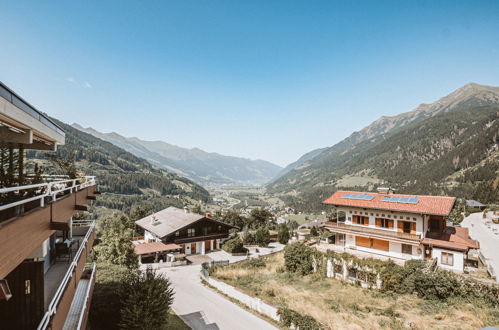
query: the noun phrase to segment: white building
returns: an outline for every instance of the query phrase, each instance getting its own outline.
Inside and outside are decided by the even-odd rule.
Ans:
[[[455,202],[455,197],[408,195],[395,194],[389,190],[383,190],[379,193],[344,191],[338,191],[322,203],[337,206],[337,219],[327,222],[325,228],[335,234],[332,238],[334,244],[347,248],[372,253],[373,257],[381,256],[404,260],[413,259],[436,259],[438,266],[459,272],[463,271],[466,257],[469,249],[478,249],[478,242],[470,239],[466,228],[446,226],[446,218],[450,213]]]

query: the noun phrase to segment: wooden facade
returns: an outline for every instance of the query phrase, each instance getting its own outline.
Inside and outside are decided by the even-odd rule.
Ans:
[[[215,239],[227,238],[229,234],[229,231],[232,227],[229,225],[207,218],[202,219],[178,230],[178,234],[175,232],[162,239],[163,243],[169,243],[182,244]],[[194,234],[191,233],[194,228]],[[189,236],[189,232],[192,234]],[[194,245],[194,251],[195,249],[195,243]]]
[[[82,190],[42,207],[35,208],[21,216],[0,223],[0,242],[2,242],[2,249],[0,249],[0,279],[5,278],[12,271],[38,247],[49,237],[55,232],[53,223],[65,223],[68,227],[71,217],[77,212],[75,205],[85,204],[89,202],[88,196],[94,196],[96,186],[91,186]]]
[[[13,329],[26,330],[36,329],[44,313],[44,282],[43,261],[26,261],[22,263],[6,277],[13,296],[7,301],[0,301],[0,328],[7,330]]]

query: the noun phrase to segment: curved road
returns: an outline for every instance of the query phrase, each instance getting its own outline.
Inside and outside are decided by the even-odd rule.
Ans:
[[[158,272],[165,274],[172,281],[175,291],[175,297],[172,308],[192,329],[198,330],[211,329],[209,330],[222,329],[240,329],[257,330],[277,329],[272,325],[228,300],[211,289],[202,284],[199,275],[200,269],[200,265],[194,265],[190,266],[185,266],[159,269]]]

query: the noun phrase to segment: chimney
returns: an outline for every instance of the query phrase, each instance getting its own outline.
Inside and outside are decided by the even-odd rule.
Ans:
[[[211,219],[211,217],[212,217],[210,213],[205,213],[205,217],[209,219]]]
[[[184,211],[185,213],[189,213],[189,211],[187,207],[188,206],[184,206]]]
[[[378,187],[377,190],[379,194],[393,194],[394,190],[389,187]]]

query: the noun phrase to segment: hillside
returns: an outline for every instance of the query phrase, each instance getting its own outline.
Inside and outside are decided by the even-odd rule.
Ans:
[[[182,176],[184,176],[202,185],[261,185],[267,183],[280,172],[282,168],[269,162],[261,160],[253,160],[242,158],[222,155],[215,153],[209,153],[197,148],[188,149],[180,147],[161,141],[146,141],[133,137],[131,138],[122,136],[116,133],[102,133],[90,128],[84,128],[77,124],[73,124],[74,127],[126,150],[135,155],[145,159],[157,166]]]
[[[268,186],[269,192],[283,195],[294,204],[307,208],[339,187],[359,189],[371,188],[381,184],[390,184],[404,192],[431,193],[446,193],[489,202],[497,200],[497,182],[488,193],[477,187],[491,187],[491,177],[497,177],[495,170],[497,155],[497,130],[496,107],[483,104],[499,105],[499,88],[469,84],[432,104],[422,105],[413,111],[393,117],[385,117],[375,122],[294,169]],[[316,203],[313,208],[320,207]]]
[[[134,155],[110,143],[78,130],[67,124],[54,120],[59,125],[66,131],[66,144],[58,147],[57,155],[67,158],[74,153],[77,169],[88,175],[96,175],[100,191],[104,193],[97,201],[97,205],[120,210],[127,212],[134,203],[147,204],[152,210],[172,205],[182,206],[190,200],[198,200],[207,201],[211,198],[205,189],[189,180],[155,167],[150,164],[145,160]],[[43,164],[46,172],[52,173],[58,170],[43,152],[36,152],[30,151],[29,158],[34,159]]]

